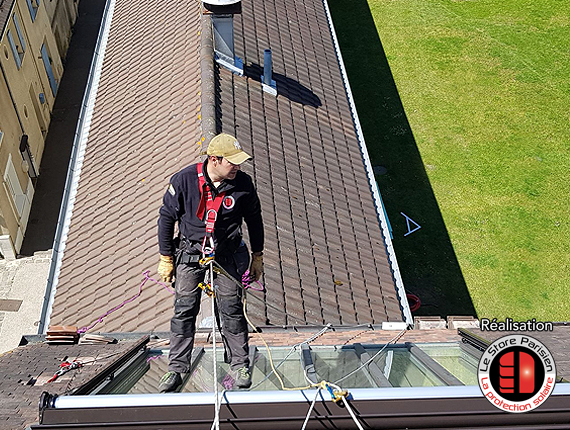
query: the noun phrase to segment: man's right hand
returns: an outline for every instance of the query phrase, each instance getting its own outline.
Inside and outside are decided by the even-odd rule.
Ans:
[[[162,282],[172,282],[172,275],[174,271],[173,256],[168,256],[160,255],[160,260],[157,271],[162,278]]]

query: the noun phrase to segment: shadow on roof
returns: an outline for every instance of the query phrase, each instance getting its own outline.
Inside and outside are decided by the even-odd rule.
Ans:
[[[272,76],[276,83],[277,95],[285,97],[291,101],[304,105],[311,106],[315,108],[322,106],[322,102],[318,96],[308,88],[301,84],[297,81],[281,74],[273,72]],[[248,65],[244,65],[244,75],[260,83],[263,72],[263,67],[257,64],[253,63]]]

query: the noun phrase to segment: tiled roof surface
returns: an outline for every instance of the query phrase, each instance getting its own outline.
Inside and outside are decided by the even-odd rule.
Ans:
[[[44,343],[36,343],[17,348],[0,356],[0,430],[13,430],[24,429],[28,425],[38,421],[38,405],[41,393],[46,390],[52,394],[61,394],[66,393],[78,387],[89,380],[103,369],[122,357],[136,344],[138,340],[120,341],[116,344],[94,345],[48,345]],[[66,360],[72,360],[76,358],[85,363],[84,367],[70,371],[50,383],[46,382],[59,370],[60,364]]]
[[[256,158],[244,169],[254,177],[261,198],[266,232],[265,265],[268,307],[250,299],[248,309],[256,324],[293,325],[333,323],[345,325],[403,321],[374,203],[322,0],[251,1],[243,3],[243,14],[235,17],[236,51],[245,60],[247,76],[239,78],[222,68],[215,71],[218,128],[235,133],[244,146]],[[200,70],[200,21],[199,2],[164,3],[148,0],[136,3],[116,0],[91,127],[52,312],[50,324],[87,325],[111,308],[136,293],[145,269],[155,274],[157,258],[156,219],[169,176],[197,159],[200,149],[200,95],[201,87]],[[141,297],[106,319],[96,329],[104,332],[167,331],[172,313],[172,297],[161,287],[147,283]],[[279,94],[277,98],[263,93],[259,80],[263,48],[273,48],[274,74]]]
[[[250,302],[250,312],[259,324],[298,324],[298,320],[313,324],[331,323],[344,325],[403,320],[388,259],[345,88],[322,0],[255,0],[243,2],[243,13],[234,17],[236,54],[244,60],[246,77],[233,75],[225,69],[218,68],[218,112],[223,131],[234,133],[247,151],[252,151],[254,162],[244,169],[253,176],[260,195],[266,231],[265,276],[267,287],[266,301],[294,316],[288,319],[281,312]],[[263,55],[266,48],[272,48],[274,78],[277,85],[278,97],[263,92],[259,81],[263,66]]]
[[[200,150],[198,143],[201,137],[199,110],[200,75],[199,70],[200,11],[198,2],[159,2],[152,0],[133,1],[117,0],[114,11],[82,170],[52,311],[50,324],[88,325],[112,306],[135,294],[146,270],[156,273],[158,249],[156,240],[158,210],[170,176],[196,159]],[[141,297],[97,326],[98,330],[109,332],[168,330],[173,301],[172,296],[160,287],[148,282]]]

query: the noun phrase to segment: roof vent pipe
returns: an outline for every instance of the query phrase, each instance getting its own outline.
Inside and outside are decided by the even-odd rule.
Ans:
[[[272,78],[272,53],[270,49],[265,49],[264,54],[264,73],[261,77],[262,83],[262,87],[264,91],[275,96],[277,95],[276,86],[276,82]]]
[[[241,0],[208,0],[203,2],[204,8],[204,13],[211,14],[212,20],[215,58],[217,63],[237,74],[243,76],[243,61],[235,55],[234,44],[234,39],[233,16],[236,14],[241,14]]]

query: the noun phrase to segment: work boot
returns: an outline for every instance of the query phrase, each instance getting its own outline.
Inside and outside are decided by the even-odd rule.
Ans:
[[[158,389],[163,393],[176,391],[182,384],[182,378],[180,374],[181,373],[169,371],[161,378]]]
[[[240,368],[237,371],[237,375],[235,383],[237,388],[249,388],[251,385],[251,374],[248,367],[245,366]]]

